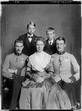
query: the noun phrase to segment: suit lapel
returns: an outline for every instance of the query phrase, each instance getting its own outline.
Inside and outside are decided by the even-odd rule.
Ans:
[[[27,35],[27,33],[25,37],[25,41],[27,48],[29,45],[29,41]]]
[[[32,44],[36,44],[35,43],[36,36],[34,35],[33,34],[32,41],[31,40]]]
[[[46,44],[49,50],[50,50],[50,46],[48,41],[48,39]]]
[[[28,48],[29,44],[30,45],[27,34],[26,34],[25,38],[25,42]],[[31,43],[34,44],[36,43],[34,41],[35,39],[36,38],[35,35],[33,35]]]
[[[52,46],[55,45],[55,38],[52,44]]]

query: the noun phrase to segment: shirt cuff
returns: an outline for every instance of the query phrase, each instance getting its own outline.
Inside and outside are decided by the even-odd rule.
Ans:
[[[76,78],[73,76],[72,76],[68,79],[70,79],[74,82],[72,83],[76,82]]]

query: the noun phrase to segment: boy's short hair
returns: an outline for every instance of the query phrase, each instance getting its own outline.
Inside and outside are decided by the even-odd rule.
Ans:
[[[19,39],[16,39],[14,43],[14,48],[16,45],[16,43],[23,43],[24,46],[24,44],[23,40]]]
[[[50,27],[46,30],[46,34],[48,31],[54,31],[55,33],[55,29],[52,27]]]
[[[63,40],[65,44],[66,42],[66,41],[64,37],[60,36],[58,37],[57,37],[55,41],[60,40],[60,41]]]
[[[32,25],[35,27],[36,27],[36,24],[33,22],[29,22],[27,25],[27,30],[31,24]]]

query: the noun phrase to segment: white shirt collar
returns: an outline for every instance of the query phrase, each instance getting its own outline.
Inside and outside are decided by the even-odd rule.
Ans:
[[[50,40],[48,41],[53,43],[54,39]]]
[[[52,44],[54,40],[53,38],[51,41],[49,39],[49,45],[51,43]]]
[[[33,37],[33,34],[31,34],[31,35],[27,33],[27,36]]]

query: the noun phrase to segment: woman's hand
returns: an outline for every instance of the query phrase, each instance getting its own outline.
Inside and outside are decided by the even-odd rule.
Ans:
[[[53,77],[53,79],[57,82],[61,80],[60,76],[57,76]]]

